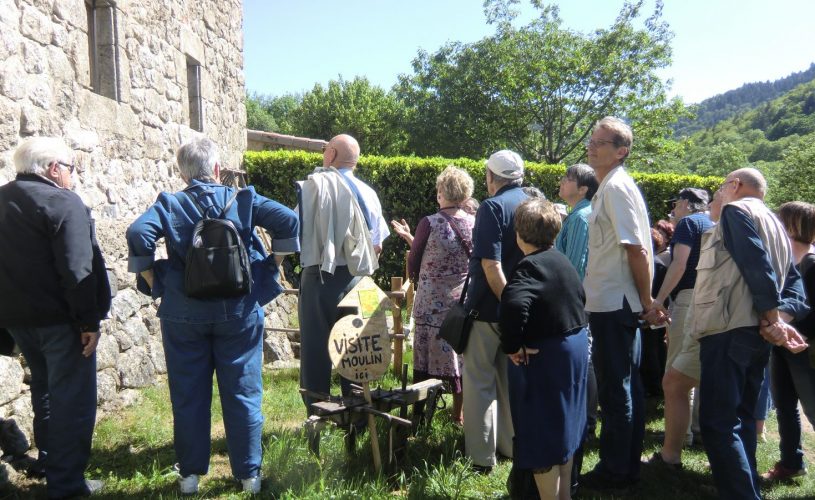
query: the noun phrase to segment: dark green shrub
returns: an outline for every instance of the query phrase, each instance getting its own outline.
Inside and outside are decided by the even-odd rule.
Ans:
[[[413,229],[421,218],[436,211],[435,178],[448,165],[454,165],[468,171],[475,181],[475,198],[482,200],[487,197],[484,179],[484,161],[466,159],[362,156],[358,164],[356,175],[371,185],[378,193],[386,220],[404,218]],[[251,182],[259,192],[292,208],[296,205],[295,181],[304,179],[317,166],[322,165],[322,156],[318,153],[277,151],[273,152],[247,152],[244,156],[244,166]],[[664,174],[647,174],[634,172],[632,175],[642,191],[651,214],[652,222],[666,217],[670,209],[666,201],[685,187],[701,187],[712,193],[719,185],[721,178]],[[393,234],[385,242],[376,279],[380,285],[389,287],[389,277],[404,275],[404,256],[408,244]],[[557,197],[559,180],[565,170],[565,166],[528,163],[525,184],[539,187],[550,200],[559,201]]]

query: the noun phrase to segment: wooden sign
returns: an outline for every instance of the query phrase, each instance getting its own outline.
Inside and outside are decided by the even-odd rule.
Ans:
[[[385,311],[390,307],[390,302],[385,294],[375,284],[371,279],[366,277],[341,301],[341,305],[347,307],[356,306],[357,314],[346,316],[336,322],[330,334],[328,348],[332,364],[341,376],[358,383],[367,382],[381,377],[388,369],[391,359],[391,343],[387,327]]]
[[[384,314],[365,319],[358,315],[347,316],[337,321],[329,339],[329,351],[332,363],[341,376],[358,383],[370,381],[381,377],[388,369],[391,359],[391,345]]]

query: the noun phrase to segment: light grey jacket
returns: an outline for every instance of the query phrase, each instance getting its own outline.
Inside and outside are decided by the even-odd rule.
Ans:
[[[378,260],[367,224],[356,197],[340,173],[333,167],[316,169],[306,180],[297,182],[301,190],[300,212],[302,216],[300,223],[302,231],[301,244],[301,267],[319,265],[321,270],[333,274],[337,265],[347,265],[351,276],[369,276],[378,268]]]

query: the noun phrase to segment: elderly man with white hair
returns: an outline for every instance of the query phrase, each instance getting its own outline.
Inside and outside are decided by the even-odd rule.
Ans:
[[[89,459],[96,412],[96,354],[100,324],[110,308],[110,290],[103,258],[95,238],[93,221],[89,210],[71,189],[75,170],[72,152],[60,138],[34,137],[23,141],[13,154],[17,178],[0,188],[0,294],[0,326],[8,329],[24,356],[31,372],[30,388],[34,417],[34,439],[39,452],[38,460],[27,470],[29,476],[46,478],[48,497],[55,498],[89,495],[102,488],[103,482],[83,478]]]
[[[472,237],[473,249],[469,264],[469,283],[464,307],[478,313],[478,319],[474,321],[464,356],[463,379],[465,453],[472,461],[475,470],[484,473],[491,471],[497,462],[496,452],[507,457],[513,454],[513,429],[508,388],[507,357],[501,349],[498,331],[498,319],[499,304],[508,276],[523,256],[516,240],[514,225],[515,210],[528,195],[523,191],[524,162],[518,154],[509,150],[501,150],[491,155],[485,165],[485,179],[489,197],[481,203],[476,214]]]
[[[278,265],[283,256],[299,250],[298,236],[299,224],[294,212],[281,204],[257,194],[252,186],[239,191],[220,184],[221,165],[216,144],[207,138],[199,137],[182,146],[176,154],[180,175],[188,187],[177,193],[160,193],[156,202],[130,226],[127,232],[130,271],[138,273],[144,291],[161,300],[159,311],[174,420],[174,441],[181,493],[197,494],[200,475],[207,474],[210,455],[210,416],[213,371],[217,375],[230,463],[234,477],[241,481],[243,490],[255,494],[261,490],[261,434],[263,419],[261,412],[262,380],[263,307],[283,290],[278,282]],[[185,286],[185,255],[192,244],[194,227],[205,215],[214,218],[221,216],[230,222],[238,232],[248,255],[251,269],[251,287],[246,294],[229,297],[197,298],[188,295]],[[256,225],[271,234],[273,255],[269,257],[253,229]],[[166,242],[168,259],[154,260],[157,242],[162,238]]]

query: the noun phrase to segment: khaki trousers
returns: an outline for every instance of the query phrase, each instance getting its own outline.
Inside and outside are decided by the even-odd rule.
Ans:
[[[496,452],[508,457],[512,457],[512,444],[514,434],[510,410],[507,382],[507,367],[508,357],[500,350],[500,342],[497,330],[498,324],[475,320],[463,358],[463,404],[465,452],[476,466],[494,466],[496,462]]]

